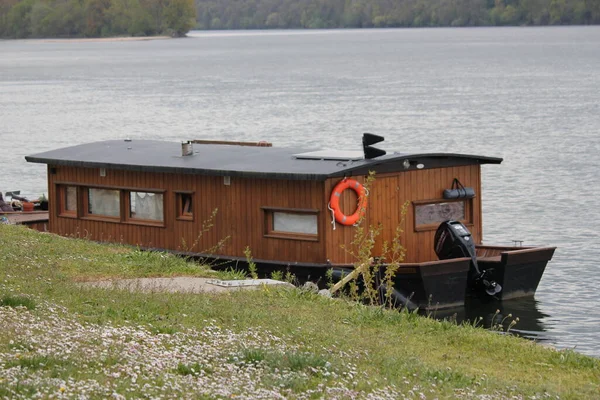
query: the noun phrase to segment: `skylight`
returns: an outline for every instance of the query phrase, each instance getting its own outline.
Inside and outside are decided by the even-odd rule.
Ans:
[[[364,155],[362,151],[336,150],[328,149],[321,150],[295,154],[293,155],[297,159],[318,160],[349,161],[354,161],[363,159]]]

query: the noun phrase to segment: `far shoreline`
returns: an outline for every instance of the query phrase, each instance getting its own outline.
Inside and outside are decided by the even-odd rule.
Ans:
[[[147,41],[186,38],[192,38],[200,36],[235,36],[249,34],[271,34],[275,35],[282,34],[320,34],[325,32],[332,33],[342,33],[352,31],[374,31],[440,29],[475,29],[498,28],[502,29],[519,28],[577,28],[600,27],[600,25],[580,25],[572,24],[570,25],[515,25],[497,26],[489,25],[467,26],[430,26],[408,27],[367,27],[329,28],[290,28],[268,29],[263,28],[253,29],[192,29],[180,36],[159,35],[151,36],[125,36],[103,37],[32,37],[23,38],[5,37],[0,37],[0,42],[19,40],[23,40],[40,43],[79,43],[112,42]]]
[[[99,42],[117,42],[140,41],[150,41],[159,40],[176,39],[170,36],[163,35],[161,36],[152,36],[110,37],[84,38],[31,38],[30,40],[43,43],[76,43]]]

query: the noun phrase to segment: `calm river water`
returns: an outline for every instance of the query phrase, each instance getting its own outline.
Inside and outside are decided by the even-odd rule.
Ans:
[[[560,27],[552,28],[504,28],[308,31],[192,32],[188,39],[145,41],[101,42],[21,40],[0,42],[0,191],[17,190],[36,196],[46,191],[45,166],[25,163],[24,155],[85,142],[116,138],[269,140],[280,146],[337,147],[358,150],[363,131],[386,136],[384,148],[403,152],[418,151],[460,152],[504,157],[503,165],[483,166],[484,239],[487,244],[509,244],[516,238],[527,244],[557,245],[558,249],[547,269],[534,300],[505,302],[501,311],[520,317],[518,328],[527,335],[557,346],[600,357],[600,242],[600,206],[600,27]],[[467,317],[496,311],[497,304],[490,310],[467,311]]]

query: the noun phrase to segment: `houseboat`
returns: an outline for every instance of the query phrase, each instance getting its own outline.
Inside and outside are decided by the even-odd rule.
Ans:
[[[394,290],[418,306],[452,307],[464,304],[465,296],[476,291],[475,286],[485,282],[483,293],[501,300],[534,294],[548,261],[552,258],[554,248],[483,246],[481,207],[481,164],[501,164],[502,159],[475,155],[436,153],[401,154],[372,147],[383,137],[364,134],[362,151],[322,150],[274,147],[269,143],[198,141],[179,143],[150,140],[112,140],[79,145],[27,156],[26,161],[47,164],[49,200],[49,231],[62,235],[86,237],[92,240],[125,243],[146,248],[188,253],[235,262],[245,261],[244,249],[249,248],[256,264],[285,268],[298,267],[320,271],[332,268],[352,268],[357,261],[348,250],[356,233],[355,222],[382,227],[371,255],[386,262],[383,247],[394,240],[399,225],[402,230],[399,239],[407,252],[396,274]],[[364,187],[369,175],[375,173],[375,179],[368,185],[369,193]]]

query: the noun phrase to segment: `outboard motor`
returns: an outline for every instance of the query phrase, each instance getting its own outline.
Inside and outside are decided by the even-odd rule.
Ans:
[[[499,293],[503,289],[500,285],[486,277],[487,271],[480,272],[477,263],[475,245],[468,229],[461,222],[449,220],[441,223],[436,232],[434,240],[435,251],[440,260],[467,257],[471,257],[471,265],[468,276],[468,287],[477,291],[485,291],[488,295],[493,296]]]

